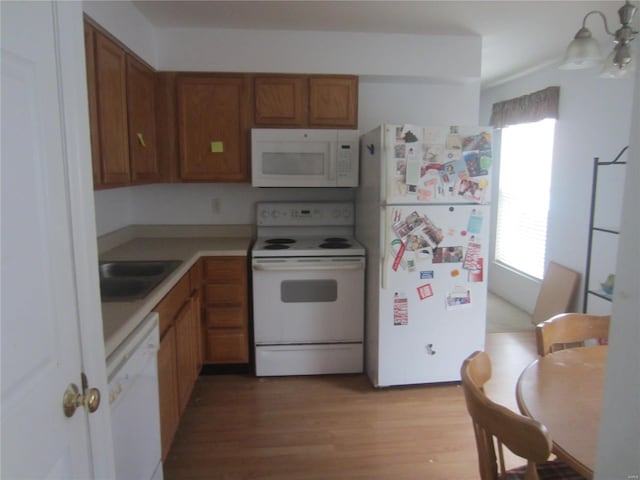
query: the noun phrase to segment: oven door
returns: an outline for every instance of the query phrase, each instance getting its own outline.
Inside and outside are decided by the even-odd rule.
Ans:
[[[252,263],[253,273],[254,332],[256,345],[362,342],[364,334],[364,273],[365,259],[361,257],[334,257],[330,258],[303,257],[299,258],[282,258],[254,259]]]

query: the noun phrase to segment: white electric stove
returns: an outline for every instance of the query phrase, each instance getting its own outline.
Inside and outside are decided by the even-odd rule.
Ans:
[[[353,204],[346,202],[283,202],[279,203],[258,203],[256,212],[258,238],[252,250],[254,327],[256,370],[257,376],[284,375],[300,375],[362,372],[363,368],[365,248],[353,238],[354,220]]]

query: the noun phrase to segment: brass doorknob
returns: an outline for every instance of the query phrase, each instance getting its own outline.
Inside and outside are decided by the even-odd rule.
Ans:
[[[72,417],[78,407],[83,406],[90,413],[96,412],[100,404],[100,391],[96,388],[87,388],[84,393],[81,393],[77,385],[72,382],[67,388],[63,396],[63,408],[65,416]]]
[[[92,387],[85,392],[83,404],[88,412],[91,413],[95,412],[98,408],[100,404],[100,391],[96,388]]]

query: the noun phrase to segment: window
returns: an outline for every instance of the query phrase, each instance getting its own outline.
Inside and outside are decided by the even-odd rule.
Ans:
[[[502,128],[500,152],[500,165],[495,258],[497,262],[541,280],[544,274],[548,212],[555,119],[545,119],[540,121],[509,126]]]

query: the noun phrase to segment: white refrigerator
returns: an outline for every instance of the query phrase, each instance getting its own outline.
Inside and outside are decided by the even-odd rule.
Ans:
[[[411,125],[383,125],[360,137],[360,186],[356,194],[356,236],[367,249],[365,355],[366,372],[375,387],[457,381],[462,362],[472,351],[485,349],[487,274],[490,226],[489,209],[492,151],[492,133],[489,127],[426,127]]]

